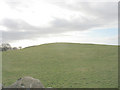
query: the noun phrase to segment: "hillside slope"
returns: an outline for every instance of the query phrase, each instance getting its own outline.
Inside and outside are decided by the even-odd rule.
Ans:
[[[9,85],[17,80],[16,79],[26,76],[30,76],[41,80],[41,81],[45,87],[63,88],[67,87],[72,88],[99,88],[113,88],[118,87],[118,50],[117,52],[118,47],[116,46],[87,44],[83,44],[63,43],[51,43],[53,44],[48,44],[32,47],[27,48],[20,50],[18,50],[3,52],[3,84],[8,85]]]

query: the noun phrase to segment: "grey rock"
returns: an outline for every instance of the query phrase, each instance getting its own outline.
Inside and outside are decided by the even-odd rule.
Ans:
[[[22,78],[21,78],[16,81],[16,82],[6,88],[44,88],[43,84],[41,83],[39,79],[35,79],[31,77],[27,77],[29,76]]]
[[[0,82],[0,90],[2,89],[2,84]]]

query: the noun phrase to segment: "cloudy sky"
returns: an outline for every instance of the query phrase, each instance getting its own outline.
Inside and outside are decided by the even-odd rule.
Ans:
[[[5,43],[5,42],[17,47],[20,46],[24,47],[41,44],[46,43],[59,42],[63,42],[84,43],[91,43],[100,44],[117,45],[118,43],[118,1],[116,0],[86,0],[34,0],[2,0],[0,3],[0,31],[2,32],[0,36],[0,41]]]

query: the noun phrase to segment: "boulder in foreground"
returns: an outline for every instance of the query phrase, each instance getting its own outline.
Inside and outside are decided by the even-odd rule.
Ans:
[[[41,83],[39,79],[35,79],[31,77],[23,77],[25,78],[21,78],[16,81],[16,82],[6,88],[44,88],[43,84]]]

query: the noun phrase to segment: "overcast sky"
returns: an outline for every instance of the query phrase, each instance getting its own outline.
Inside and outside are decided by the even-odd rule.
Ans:
[[[63,42],[84,43],[89,43],[102,44],[117,45],[118,37],[118,4],[117,0],[87,0],[36,0],[2,0],[0,3],[0,30],[2,33],[0,40],[2,40],[2,42],[6,42],[11,44],[12,46],[16,46],[16,47],[20,46],[24,47],[41,44],[46,43],[59,42]]]

